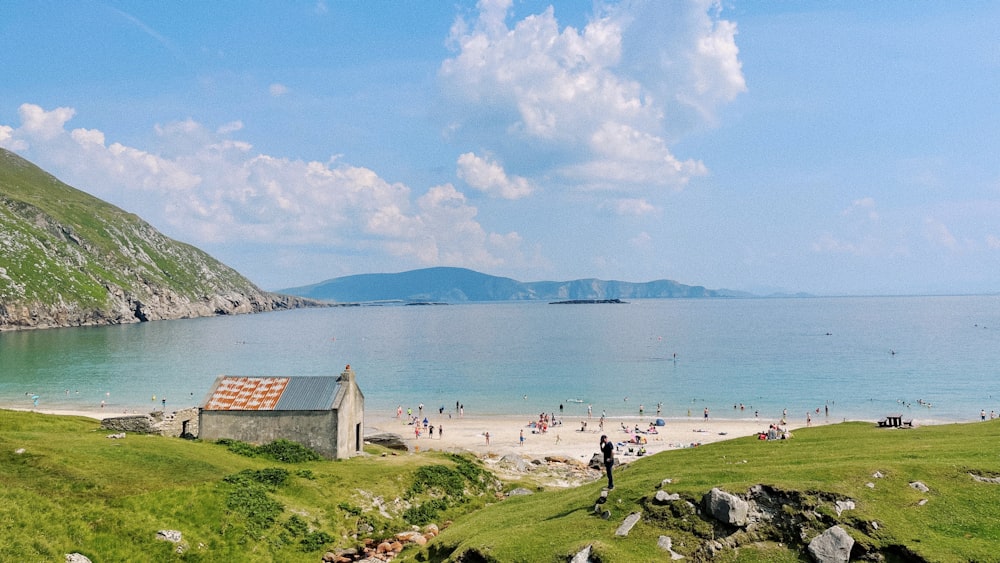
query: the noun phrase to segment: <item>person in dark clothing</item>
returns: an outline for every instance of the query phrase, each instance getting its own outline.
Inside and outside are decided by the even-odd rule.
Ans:
[[[613,491],[614,487],[612,472],[614,462],[614,444],[608,439],[606,435],[602,435],[600,439],[600,447],[608,480],[608,489]]]

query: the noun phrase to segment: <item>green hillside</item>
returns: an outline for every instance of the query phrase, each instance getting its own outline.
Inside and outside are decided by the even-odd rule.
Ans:
[[[140,218],[67,185],[13,153],[0,148],[0,329],[123,323],[224,313],[250,312],[286,306],[296,301],[267,294],[236,272],[194,247],[167,238]]]
[[[0,410],[0,561],[58,561],[76,551],[96,561],[316,561],[328,550],[360,546],[366,538],[378,540],[415,526],[455,521],[424,546],[408,546],[396,561],[563,562],[590,545],[592,562],[657,561],[670,558],[656,543],[662,535],[672,538],[672,549],[692,561],[807,561],[804,545],[822,531],[836,523],[855,540],[852,560],[961,562],[997,560],[1000,531],[996,511],[1000,498],[1000,421],[890,430],[861,422],[800,429],[792,440],[767,442],[747,438],[666,452],[635,461],[619,471],[604,519],[592,510],[604,480],[570,489],[536,490],[534,494],[498,500],[494,481],[473,458],[437,453],[382,455],[385,450],[367,449],[370,455],[349,460],[291,463],[241,456],[223,445],[139,435],[109,440],[93,420]],[[701,498],[714,487],[745,497],[751,491],[768,516],[746,530],[725,525],[705,515]],[[614,534],[624,518],[635,511],[643,517],[625,538]],[[154,538],[162,528],[183,533],[182,547]],[[662,503],[652,500],[658,490],[679,494],[680,500]],[[853,506],[837,512],[836,501],[853,501]]]

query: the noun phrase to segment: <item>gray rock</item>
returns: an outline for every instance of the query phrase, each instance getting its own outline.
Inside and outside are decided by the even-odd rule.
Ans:
[[[746,501],[727,492],[721,490],[717,488],[713,488],[708,494],[706,494],[703,500],[706,511],[712,516],[723,523],[741,527],[746,526],[748,522],[749,505]]]
[[[659,548],[669,553],[672,560],[684,559],[684,556],[672,550],[672,539],[668,536],[660,535],[657,544]]]
[[[910,483],[909,482],[909,486],[921,492],[929,492],[929,488],[921,481],[915,481]]]
[[[365,441],[371,444],[385,447],[389,449],[403,451],[408,451],[408,447],[400,435],[392,433],[382,433],[371,435],[365,438]]]
[[[168,541],[174,543],[178,543],[182,541],[182,532],[175,530],[161,530],[157,532],[156,539],[161,540]]]
[[[92,561],[87,557],[79,553],[74,552],[65,555],[65,559],[66,563],[92,563]]]
[[[621,537],[626,537],[634,526],[641,518],[641,513],[635,512],[628,515],[616,531],[614,535]]]
[[[24,448],[19,448],[14,451],[15,454],[20,455],[24,454],[26,451],[26,449]]]
[[[987,477],[980,475],[975,474],[970,472],[969,474],[975,481],[987,483],[1000,484],[1000,478],[994,477]]]
[[[850,559],[850,554],[854,544],[853,538],[840,526],[833,526],[812,540],[806,549],[816,563],[847,563]]]
[[[599,470],[603,470],[604,468],[602,455],[599,453],[594,453],[591,459],[587,464],[590,468]]]
[[[529,464],[525,462],[525,460],[518,455],[509,453],[500,458],[497,462],[497,465],[506,469],[521,472],[526,472],[530,470]]]
[[[654,498],[654,502],[661,504],[672,501],[680,500],[680,495],[676,493],[672,494],[662,490],[656,492]]]
[[[839,517],[844,510],[854,510],[856,507],[854,500],[838,500],[835,504],[835,511]]]
[[[521,496],[532,495],[533,491],[523,487],[519,487],[512,490],[507,494],[508,497],[517,496]]]
[[[591,546],[589,545],[577,553],[571,558],[570,563],[591,563]]]

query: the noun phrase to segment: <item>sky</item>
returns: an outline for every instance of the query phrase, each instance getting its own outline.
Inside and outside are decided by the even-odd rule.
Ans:
[[[138,215],[172,238],[200,247],[267,290],[301,286],[347,275],[454,265],[525,281],[591,278],[640,282],[665,279],[717,289],[844,295],[1000,293],[1000,3],[885,1],[545,1],[523,0],[217,1],[6,0],[0,3],[0,146],[25,157],[71,185]]]

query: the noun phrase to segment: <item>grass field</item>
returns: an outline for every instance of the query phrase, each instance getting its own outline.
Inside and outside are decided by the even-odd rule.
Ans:
[[[496,501],[496,484],[473,458],[438,453],[390,455],[380,449],[353,460],[287,463],[235,454],[223,445],[133,434],[122,440],[110,440],[92,419],[0,411],[0,561],[57,561],[66,553],[80,552],[96,561],[316,561],[327,548],[356,544],[353,537],[381,537],[430,521],[455,521],[426,547],[404,550],[401,561],[564,561],[588,544],[602,562],[663,560],[656,538],[670,535],[674,550],[698,561],[705,538],[723,539],[717,526],[684,509],[686,502],[660,508],[648,502],[665,478],[673,481],[662,488],[696,504],[714,486],[739,495],[760,484],[794,499],[784,510],[799,520],[811,536],[835,521],[849,531],[860,549],[883,554],[889,560],[1000,561],[1000,484],[973,480],[970,474],[1000,477],[1000,421],[891,430],[864,423],[847,423],[799,430],[789,441],[763,442],[748,438],[669,452],[638,460],[621,469],[607,506],[613,515],[606,521],[592,513],[603,480],[568,490],[540,490],[536,494]],[[737,548],[721,551],[715,561],[804,561],[803,545],[765,527],[762,532],[735,534]],[[622,518],[638,510],[644,517],[625,539],[614,535]],[[160,529],[181,530],[186,550],[177,554],[174,544],[154,539]],[[857,508],[836,515],[832,499],[854,499]],[[928,493],[909,486],[916,480],[928,485]]]
[[[665,478],[673,481],[662,488],[696,504],[714,486],[739,495],[758,483],[788,492],[823,516],[824,522],[839,522],[866,550],[883,553],[890,560],[957,561],[1000,561],[1000,484],[976,481],[969,475],[1000,476],[1000,420],[983,423],[933,426],[903,430],[880,429],[869,423],[847,423],[799,430],[789,441],[761,442],[752,437],[670,452],[633,462],[619,472],[609,503],[613,515],[608,521],[595,516],[592,509],[604,480],[572,490],[543,493],[512,499],[460,519],[415,558],[427,561],[441,561],[469,551],[494,561],[564,561],[588,544],[601,561],[656,561],[665,555],[655,544],[660,534],[672,537],[674,550],[697,560],[696,546],[701,544],[699,534],[712,533],[698,517],[681,518],[657,512],[648,502]],[[746,544],[715,561],[808,561],[802,553],[803,546],[745,535]],[[614,535],[624,516],[639,510],[646,516],[625,539]],[[835,498],[853,498],[857,507],[837,516],[829,500]],[[929,492],[922,493],[909,485],[917,480],[927,485]],[[817,521],[814,530],[817,534],[828,525]]]

